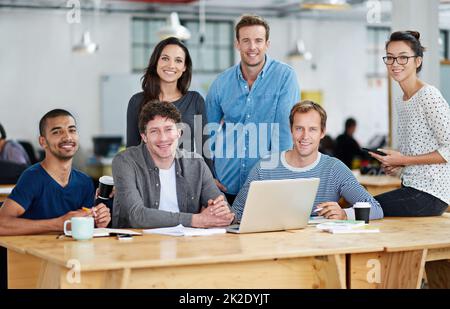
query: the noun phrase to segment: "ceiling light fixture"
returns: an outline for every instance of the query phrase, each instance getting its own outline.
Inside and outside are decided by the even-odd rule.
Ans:
[[[311,53],[306,51],[305,44],[303,40],[297,40],[293,49],[289,52],[287,56],[289,60],[310,60],[312,59],[312,55]]]
[[[320,10],[343,10],[348,9],[352,6],[345,0],[304,0],[300,5],[303,9]]]
[[[81,42],[72,48],[73,52],[83,54],[91,54],[95,53],[98,49],[99,47],[97,43],[92,42],[90,37],[90,33],[89,31],[85,31],[82,36]]]
[[[185,27],[180,24],[180,19],[179,21],[178,13],[174,12],[172,12],[169,17],[167,21],[167,25],[159,29],[157,33],[161,39],[164,39],[170,37],[175,37],[181,40],[187,40],[191,38],[191,34],[189,30]]]

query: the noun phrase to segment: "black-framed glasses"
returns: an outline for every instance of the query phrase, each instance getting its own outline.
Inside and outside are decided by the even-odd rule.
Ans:
[[[415,58],[419,56],[402,56],[394,57],[390,56],[386,56],[382,58],[384,59],[383,60],[386,65],[393,65],[396,60],[399,65],[406,65],[408,62],[410,58]]]

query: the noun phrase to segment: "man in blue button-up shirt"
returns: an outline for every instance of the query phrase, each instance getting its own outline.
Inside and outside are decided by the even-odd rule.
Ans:
[[[241,62],[220,74],[210,87],[206,100],[206,107],[214,159],[216,182],[220,189],[225,192],[230,204],[245,182],[249,172],[260,157],[292,148],[292,142],[288,120],[290,109],[300,98],[300,91],[294,70],[288,65],[272,59],[266,55],[269,44],[269,26],[260,16],[244,15],[236,25],[236,37],[235,46],[240,53]]]

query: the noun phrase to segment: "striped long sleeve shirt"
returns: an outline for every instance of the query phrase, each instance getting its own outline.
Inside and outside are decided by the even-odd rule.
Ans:
[[[278,154],[278,158],[270,157],[260,160],[251,171],[247,180],[234,201],[232,208],[236,215],[239,221],[242,216],[250,184],[252,181],[259,180],[293,179],[302,178],[320,178],[320,182],[317,194],[314,202],[313,213],[318,204],[325,202],[338,202],[341,196],[352,205],[358,202],[367,202],[371,204],[370,219],[379,219],[383,218],[383,211],[379,204],[359,183],[349,168],[338,159],[319,153],[318,157],[315,162],[308,166],[303,168],[296,168],[289,165],[285,158],[285,152]],[[346,211],[348,219],[354,219],[354,212],[353,208],[347,208]],[[275,164],[264,164],[268,162],[275,162]]]

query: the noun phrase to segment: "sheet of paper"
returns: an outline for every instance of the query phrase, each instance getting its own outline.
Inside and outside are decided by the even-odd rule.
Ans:
[[[322,216],[313,216],[308,220],[308,224],[313,224],[311,225],[319,224],[323,223],[331,221],[329,220],[331,219],[326,219]]]
[[[8,187],[0,187],[0,194],[7,195],[5,194],[10,194],[12,191],[14,187],[15,186],[10,186]]]
[[[142,233],[136,231],[125,229],[118,229],[106,228],[100,229],[102,228],[98,228],[95,230],[103,230],[109,233],[122,234],[138,236],[138,235],[142,235]]]
[[[318,224],[316,228],[325,232],[336,234],[362,233],[378,233],[379,229],[375,227],[368,225],[363,221],[349,220],[334,220],[334,222],[329,222]]]
[[[356,227],[364,226],[365,222],[363,221],[349,220],[331,220],[333,221],[322,223],[317,225],[316,228],[322,230],[331,230],[329,229],[343,230],[347,229],[348,230],[352,229]]]
[[[106,237],[110,236],[110,233],[123,234],[138,236],[138,235],[142,235],[142,233],[136,232],[131,230],[121,229],[98,228],[97,228],[95,228],[94,231],[93,237]],[[72,232],[70,231],[69,230],[66,234],[66,236],[72,236]]]
[[[344,234],[363,233],[379,233],[380,231],[379,229],[371,226],[365,225],[367,226],[360,226],[349,229],[331,229],[323,230],[323,231],[334,234]]]
[[[218,234],[223,234],[227,231],[223,228],[206,228],[208,229],[201,228],[197,228],[185,227],[181,224],[176,226],[163,228],[149,229],[143,230],[143,234],[156,234],[174,236],[204,236]]]
[[[312,225],[316,225],[326,223],[330,223],[334,225],[339,225],[344,224],[353,225],[357,224],[358,225],[363,225],[364,221],[358,220],[342,220],[330,219],[326,219],[322,216],[317,216],[313,217],[310,217],[308,224]]]

